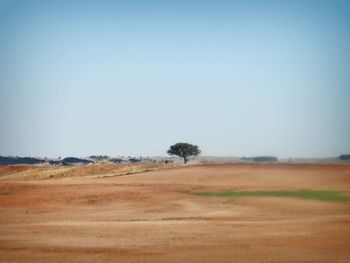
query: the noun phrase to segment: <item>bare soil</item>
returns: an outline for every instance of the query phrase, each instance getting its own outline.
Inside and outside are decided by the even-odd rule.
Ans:
[[[114,170],[104,167],[94,168],[93,172],[81,166],[82,172],[72,172],[52,171],[52,168],[8,167],[0,169],[0,262],[171,262],[341,262],[350,262],[350,203],[307,200],[295,198],[259,197],[229,198],[196,196],[188,193],[194,191],[245,190],[294,190],[303,189],[340,191],[345,194],[350,194],[350,166],[342,165],[200,165],[144,170],[134,173],[117,174],[113,177]],[[32,177],[24,176],[22,181],[20,174],[29,173]],[[81,176],[88,171],[92,176]]]

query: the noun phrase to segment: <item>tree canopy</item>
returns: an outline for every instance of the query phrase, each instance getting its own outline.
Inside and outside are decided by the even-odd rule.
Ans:
[[[187,143],[177,143],[173,145],[172,145],[167,152],[170,155],[176,155],[183,158],[184,159],[184,163],[185,165],[188,161],[188,157],[193,156],[198,156],[201,152],[198,146]]]

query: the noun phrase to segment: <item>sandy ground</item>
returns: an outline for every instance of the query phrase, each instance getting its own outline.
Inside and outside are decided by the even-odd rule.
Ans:
[[[350,166],[334,165],[196,165],[114,177],[90,178],[78,177],[54,178],[42,180],[0,180],[0,262],[186,262],[346,262],[350,262],[350,203],[319,201],[289,198],[248,197],[233,199],[189,195],[187,191],[227,190],[231,189],[244,190],[293,190],[297,189],[336,190],[350,194]],[[23,172],[19,167],[14,173]]]

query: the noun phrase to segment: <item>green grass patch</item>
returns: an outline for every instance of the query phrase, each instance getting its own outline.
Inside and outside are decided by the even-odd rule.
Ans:
[[[333,191],[323,191],[307,190],[285,191],[238,191],[228,190],[230,191],[208,192],[191,192],[191,194],[202,196],[211,197],[227,197],[231,198],[246,197],[280,197],[299,198],[316,200],[327,201],[341,202],[350,201],[350,196],[347,196],[339,192]]]

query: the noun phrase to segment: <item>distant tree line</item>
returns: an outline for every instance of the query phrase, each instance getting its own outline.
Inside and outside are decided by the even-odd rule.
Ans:
[[[271,156],[258,156],[254,157],[243,157],[242,160],[258,162],[277,162],[278,160],[278,158]]]

